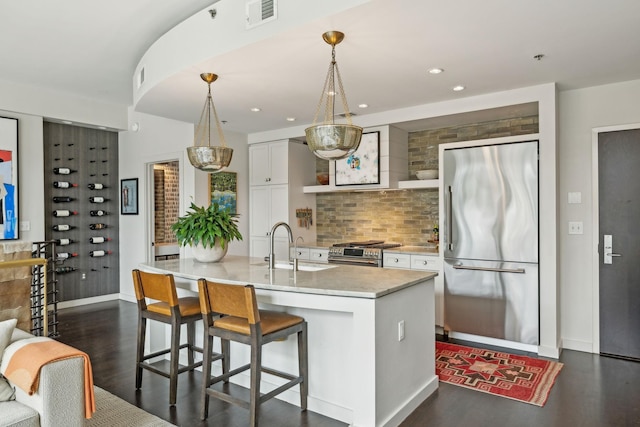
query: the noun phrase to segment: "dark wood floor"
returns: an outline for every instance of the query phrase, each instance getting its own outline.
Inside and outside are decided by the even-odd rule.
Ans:
[[[404,421],[402,427],[501,426],[582,426],[640,426],[640,363],[604,357],[565,349],[559,360],[565,364],[545,406],[539,407],[446,384],[440,383],[439,390]],[[207,426],[236,427],[248,425],[248,414],[246,410],[211,399],[210,416],[206,422],[199,421],[199,396],[201,376],[199,372],[181,374],[179,379],[178,402],[174,408],[168,405],[168,379],[145,371],[141,392],[135,391],[135,334],[137,321],[135,304],[121,301],[114,301],[61,310],[59,314],[61,341],[87,352],[91,357],[96,385],[174,424],[181,426]],[[346,426],[345,424],[309,411],[301,413],[298,407],[273,399],[262,406],[261,427],[313,426],[318,427]],[[245,389],[231,386],[238,394],[245,395]]]

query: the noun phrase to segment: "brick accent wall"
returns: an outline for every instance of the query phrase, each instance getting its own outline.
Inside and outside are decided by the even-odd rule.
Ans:
[[[177,242],[175,235],[171,229],[172,224],[176,223],[179,213],[179,166],[178,162],[172,162],[156,165],[154,172],[155,200],[155,241],[158,243],[173,243]]]
[[[164,242],[165,236],[165,207],[164,184],[164,168],[154,168],[154,219],[155,223],[154,226],[155,242]]]
[[[405,245],[427,245],[434,224],[438,223],[439,207],[438,189],[416,189],[408,190],[332,193],[320,193],[316,194],[317,210],[317,243],[323,245],[330,245],[337,242],[376,239],[399,242]],[[415,174],[417,170],[438,168],[438,145],[443,143],[502,137],[538,133],[538,116],[529,116],[453,127],[427,130],[409,133],[408,150],[408,164],[410,179],[416,179]],[[316,163],[319,171],[328,171],[328,162],[319,159]]]

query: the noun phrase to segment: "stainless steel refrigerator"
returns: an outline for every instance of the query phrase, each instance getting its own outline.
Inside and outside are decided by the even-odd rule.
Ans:
[[[535,345],[539,344],[539,322],[538,167],[538,141],[523,142],[448,149],[443,150],[442,174],[444,197],[444,217],[441,243],[444,247],[444,313],[446,330]]]

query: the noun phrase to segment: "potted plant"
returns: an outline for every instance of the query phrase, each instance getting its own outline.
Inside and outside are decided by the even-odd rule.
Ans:
[[[231,214],[225,209],[220,209],[218,204],[214,203],[208,207],[199,207],[192,202],[190,207],[185,216],[179,218],[171,227],[176,234],[178,242],[181,246],[190,245],[193,250],[194,258],[201,262],[217,262],[225,256],[228,249],[228,243],[233,240],[242,240],[242,236],[238,229],[236,215]]]

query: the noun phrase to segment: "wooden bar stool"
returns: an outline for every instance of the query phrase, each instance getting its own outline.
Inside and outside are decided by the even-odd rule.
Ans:
[[[178,298],[173,275],[165,274],[148,273],[135,269],[132,273],[138,308],[138,321],[136,371],[136,389],[140,389],[142,382],[142,371],[145,369],[168,378],[170,382],[170,405],[175,405],[177,392],[177,380],[179,374],[188,371],[192,371],[197,367],[202,365],[202,361],[194,362],[194,351],[202,352],[202,349],[195,346],[195,323],[202,319],[198,297],[190,297]],[[171,344],[169,348],[144,355],[147,319],[153,320],[171,325]],[[170,368],[168,372],[146,361],[162,355],[170,353]],[[179,367],[179,351],[183,348],[188,348],[188,366]],[[187,343],[180,345],[180,331],[182,323],[187,325]],[[147,305],[146,298],[157,301]]]
[[[276,395],[300,383],[301,410],[306,410],[307,405],[308,385],[307,323],[303,318],[285,313],[262,310],[258,310],[254,286],[249,285],[245,286],[222,284],[200,279],[198,283],[201,309],[205,323],[205,330],[201,419],[205,420],[208,416],[209,398],[211,396],[250,410],[250,427],[258,426],[259,406]],[[293,334],[297,334],[299,375],[294,375],[262,366],[261,359],[263,345],[276,340],[282,340]],[[228,382],[229,378],[250,368],[250,398],[248,402],[232,396],[227,393],[210,388],[210,386],[221,381]],[[251,362],[229,372],[230,340],[251,346]],[[222,342],[223,375],[211,377],[212,345],[214,335],[220,337]],[[260,393],[261,372],[263,372],[290,380],[265,395]]]

